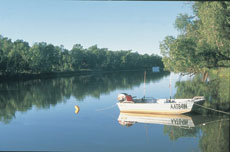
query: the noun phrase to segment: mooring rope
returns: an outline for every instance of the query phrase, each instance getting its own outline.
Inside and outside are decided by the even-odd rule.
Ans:
[[[118,105],[115,104],[113,105],[112,106],[100,109],[96,109],[96,111],[101,111],[113,108]]]
[[[197,127],[201,127],[206,125],[209,124],[221,121],[229,121],[230,119],[228,118],[225,119],[217,120],[207,122],[197,125],[194,126]],[[186,129],[193,129],[193,127],[186,127],[178,126],[179,128]]]
[[[219,110],[218,110],[211,108],[206,107],[198,104],[194,103],[196,105],[204,108],[207,109],[211,110],[222,113],[229,115],[230,115],[230,113]]]
[[[223,119],[211,121],[197,125],[198,126],[203,126],[208,124],[217,122],[221,121],[225,121],[230,120],[229,118],[225,118],[227,119]]]

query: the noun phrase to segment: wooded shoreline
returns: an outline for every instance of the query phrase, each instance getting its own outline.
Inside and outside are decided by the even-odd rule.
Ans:
[[[111,73],[128,72],[139,71],[144,72],[145,70],[147,71],[151,71],[151,69],[145,69],[127,70],[114,70],[116,71],[108,70],[95,70],[85,69],[83,70],[74,71],[58,72],[52,72],[46,73],[34,74],[24,73],[16,74],[0,75],[0,82],[9,81],[15,81],[39,79],[55,78],[60,77],[69,77],[78,75],[82,75],[99,74]]]
[[[36,43],[31,46],[26,42],[22,40],[11,41],[11,39],[4,37],[0,35],[0,77],[21,77],[23,76],[28,77],[29,75],[32,77],[36,76],[59,74],[75,73],[89,71],[113,71],[128,70],[147,69],[151,69],[154,65],[162,68],[164,67],[161,56],[156,55],[140,54],[131,50],[122,50],[112,51],[105,48],[99,48],[95,45],[88,48],[84,48],[79,44],[75,44],[71,50],[64,49],[64,46],[56,46],[42,42]]]

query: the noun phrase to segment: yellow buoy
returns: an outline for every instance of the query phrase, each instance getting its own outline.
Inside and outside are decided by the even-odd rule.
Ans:
[[[79,106],[75,105],[75,113],[78,114],[80,110]]]

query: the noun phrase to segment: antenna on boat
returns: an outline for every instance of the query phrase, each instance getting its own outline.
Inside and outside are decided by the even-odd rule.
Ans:
[[[146,84],[145,86],[146,78],[146,71],[144,71],[144,97],[145,99],[146,89]]]
[[[171,96],[172,92],[171,87],[171,71],[170,73],[170,79],[169,83],[170,93],[170,102],[171,100]]]

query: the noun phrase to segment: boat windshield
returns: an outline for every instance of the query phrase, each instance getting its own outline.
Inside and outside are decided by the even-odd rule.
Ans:
[[[134,102],[137,103],[155,103],[158,101],[154,98],[152,97],[142,97],[144,98],[137,99],[133,99]]]

